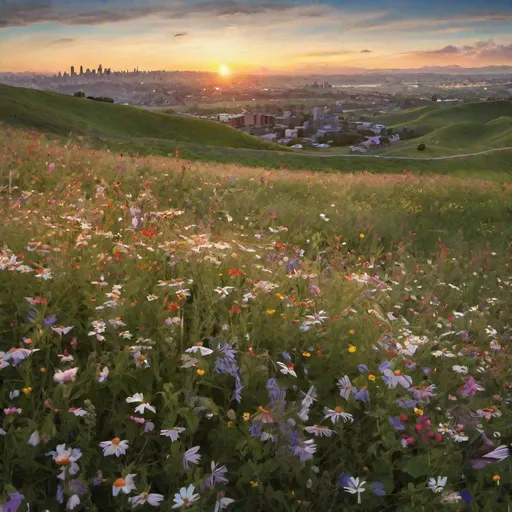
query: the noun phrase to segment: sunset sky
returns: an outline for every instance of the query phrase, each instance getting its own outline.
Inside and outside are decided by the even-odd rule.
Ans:
[[[125,68],[180,70],[216,70],[224,63],[234,72],[336,72],[348,68],[413,68],[435,65],[458,65],[468,67],[492,65],[512,65],[512,0],[187,0],[0,0],[0,71],[39,71],[56,72],[73,66]]]

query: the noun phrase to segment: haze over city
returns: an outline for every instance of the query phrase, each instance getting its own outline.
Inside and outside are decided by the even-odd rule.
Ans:
[[[94,68],[101,62],[115,69],[148,69],[218,71],[237,73],[279,73],[298,72],[333,73],[371,69],[402,69],[429,66],[449,66],[476,67],[509,65],[512,61],[512,3],[508,0],[450,0],[412,1],[406,0],[330,0],[313,2],[300,0],[253,1],[233,0],[38,0],[0,0],[0,71],[21,72],[25,71],[55,73],[68,68],[70,64]]]

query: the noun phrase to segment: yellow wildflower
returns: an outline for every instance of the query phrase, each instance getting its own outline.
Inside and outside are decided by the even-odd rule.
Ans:
[[[197,373],[199,376],[203,376],[205,374],[205,370],[201,369],[197,369]]]
[[[350,344],[348,350],[349,353],[354,353],[358,350],[357,349],[354,345]]]
[[[311,357],[311,353],[306,351],[305,350],[302,354],[303,357],[309,358]]]
[[[375,375],[371,374],[368,377],[369,380],[371,381],[375,381],[376,379]]]

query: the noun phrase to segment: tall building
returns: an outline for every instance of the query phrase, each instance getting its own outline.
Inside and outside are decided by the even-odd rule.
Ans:
[[[84,74],[83,67],[81,64],[80,69],[80,75],[83,75]]]
[[[71,66],[70,70],[70,74],[71,76],[75,76],[75,70],[74,66]]]
[[[101,74],[99,75],[103,74],[103,70],[102,65],[101,63],[98,67],[98,74]]]

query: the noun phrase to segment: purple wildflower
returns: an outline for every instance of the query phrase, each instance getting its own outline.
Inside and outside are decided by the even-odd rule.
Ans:
[[[274,405],[276,401],[280,398],[281,392],[280,388],[279,387],[275,378],[271,378],[267,381],[266,386],[269,394],[269,398],[272,405]]]
[[[423,389],[417,388],[410,389],[411,392],[415,400],[429,404],[431,400],[431,398],[435,396],[435,394],[433,391],[433,387],[430,385]]]
[[[87,489],[84,486],[79,480],[75,479],[74,479],[70,481],[70,487],[73,493],[76,494],[82,495],[87,493]]]
[[[398,405],[403,408],[413,408],[417,406],[419,401],[415,400],[400,399],[396,401],[397,405]]]
[[[366,403],[370,403],[370,396],[368,391],[364,387],[360,389],[355,393],[354,394],[354,398],[359,401]]]
[[[10,493],[8,494],[9,498],[7,502],[3,505],[3,511],[6,512],[17,512],[17,511],[21,505],[24,500],[24,495],[23,495],[18,492],[14,492],[16,493]]]
[[[375,495],[380,497],[385,496],[385,487],[383,482],[377,481],[371,485],[371,490]]]
[[[227,472],[226,466],[221,466],[217,465],[213,460],[211,463],[211,469],[212,473],[206,476],[206,477],[200,484],[201,490],[212,489],[215,485],[224,483],[228,483],[228,479],[224,476]]]
[[[343,473],[341,473],[338,480],[338,483],[340,487],[347,487],[349,484],[349,480],[350,482],[351,475]]]
[[[385,371],[383,370],[389,369],[391,367],[391,363],[388,361],[386,361],[379,366],[379,370],[381,373]]]
[[[360,364],[359,366],[358,364],[358,369],[360,373],[366,373],[368,371],[368,367],[364,364]]]
[[[289,362],[293,362],[292,361],[290,354],[286,352],[283,352],[282,357]]]
[[[54,314],[52,314],[44,319],[43,324],[46,328],[47,327],[54,325],[57,321],[57,316]]]
[[[389,417],[389,421],[390,423],[396,430],[401,431],[405,430],[405,428],[404,426],[400,421],[399,415],[394,417]]]
[[[475,380],[472,376],[469,375],[465,377],[465,381],[464,385],[459,391],[466,397],[470,397],[475,396],[478,390],[482,387],[478,385]]]
[[[252,425],[249,429],[250,435],[256,438],[261,434],[262,427],[262,423],[259,421],[254,421]]]
[[[316,446],[313,439],[307,440],[302,440],[297,444],[293,450],[294,455],[298,456],[301,462],[304,462],[311,459],[316,451]]]
[[[192,464],[197,465],[200,460],[201,456],[198,452],[199,452],[200,446],[196,446],[186,451],[183,455],[183,461],[182,459],[184,469],[188,472],[189,467],[189,463]]]
[[[460,495],[465,503],[467,504],[471,504],[472,502],[472,498],[471,494],[468,490],[464,490],[460,492]]]
[[[242,403],[241,402],[242,395],[241,394],[244,388],[238,375],[235,378],[235,387],[233,399],[237,401],[238,403]]]
[[[57,492],[56,499],[59,504],[62,504],[64,501],[64,490],[63,486],[59,484],[57,487]]]
[[[286,272],[288,273],[292,272],[296,269],[298,265],[298,261],[294,259],[288,262],[286,266]]]
[[[237,351],[231,347],[228,343],[224,343],[222,347],[219,343],[217,349],[222,355],[216,358],[216,369],[217,373],[227,373],[234,377],[238,376],[238,365],[236,359]]]

